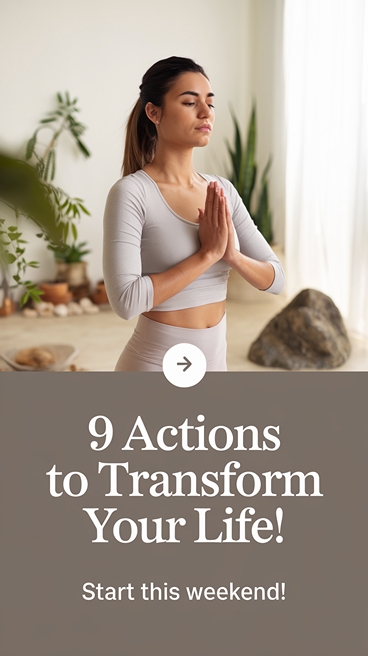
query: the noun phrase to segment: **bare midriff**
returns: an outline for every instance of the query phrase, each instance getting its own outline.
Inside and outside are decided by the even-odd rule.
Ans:
[[[156,311],[152,310],[142,314],[152,320],[168,325],[179,327],[194,329],[201,329],[213,327],[219,323],[223,317],[225,312],[225,301],[222,301],[214,303],[180,310],[168,311]]]

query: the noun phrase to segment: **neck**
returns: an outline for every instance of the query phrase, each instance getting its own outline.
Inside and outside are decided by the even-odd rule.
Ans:
[[[146,167],[148,174],[150,170],[160,181],[168,183],[175,184],[185,187],[191,187],[198,177],[194,169],[193,162],[193,149],[178,150],[177,148],[172,148],[166,145],[163,149],[158,142],[154,160]]]

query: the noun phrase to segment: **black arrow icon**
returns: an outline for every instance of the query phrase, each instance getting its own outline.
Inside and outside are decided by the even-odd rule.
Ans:
[[[185,362],[177,363],[178,366],[183,366],[183,372],[185,372],[192,364],[187,358],[185,355],[184,358]]]

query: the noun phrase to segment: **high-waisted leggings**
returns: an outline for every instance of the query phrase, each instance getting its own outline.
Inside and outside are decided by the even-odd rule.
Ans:
[[[204,353],[207,363],[206,371],[226,371],[226,314],[218,324],[213,327],[202,329],[193,329],[173,326],[154,321],[144,316],[140,315],[134,332],[124,349],[115,367],[115,371],[153,371],[162,372],[162,363],[165,353],[173,346],[179,343],[187,343],[195,345]]]

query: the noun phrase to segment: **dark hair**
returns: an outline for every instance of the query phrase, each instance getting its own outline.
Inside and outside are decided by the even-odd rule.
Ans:
[[[200,73],[209,79],[201,66],[195,63],[192,59],[172,56],[172,57],[158,61],[150,67],[144,75],[140,87],[140,96],[133,109],[127,122],[125,148],[123,162],[123,176],[133,173],[142,168],[153,159],[155,153],[157,138],[156,128],[152,121],[146,116],[145,105],[149,102],[158,107],[163,107],[165,96],[180,75],[186,72]]]

